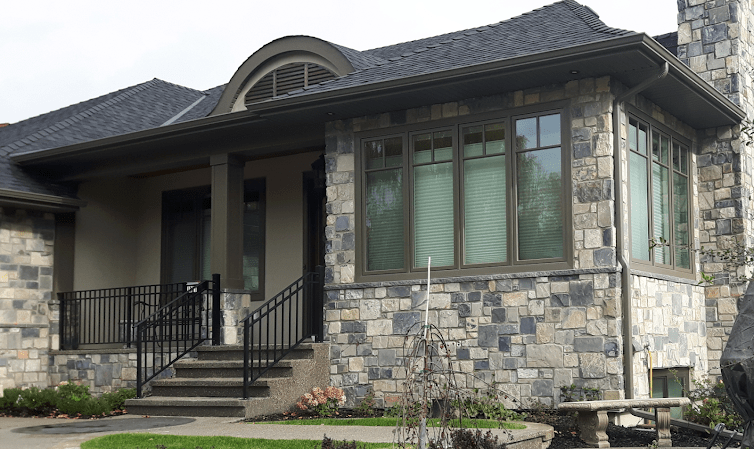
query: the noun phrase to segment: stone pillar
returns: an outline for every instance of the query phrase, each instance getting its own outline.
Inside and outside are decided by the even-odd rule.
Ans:
[[[219,273],[221,277],[221,284],[224,289],[243,289],[243,281],[242,259],[243,253],[243,172],[244,162],[231,155],[224,154],[211,157],[210,162],[212,168],[211,203],[211,258],[210,265],[212,273]]]
[[[750,24],[752,17],[751,3],[745,0],[719,0],[714,2],[701,0],[678,0],[678,57],[705,80],[744,110],[749,118],[753,117],[751,82],[752,72]],[[748,139],[740,133],[740,127],[722,127],[715,129],[708,129],[700,133],[700,146],[696,149],[699,180],[698,186],[700,243],[705,248],[723,250],[737,243],[752,245],[752,221],[750,217],[754,209],[750,196],[753,190],[751,173],[752,147],[743,143]],[[749,274],[743,269],[732,270],[715,260],[702,257],[698,267],[706,274],[715,275],[714,285],[706,287],[706,310],[709,365],[712,374],[719,374],[719,359],[737,313],[737,301],[742,298],[746,286],[738,277]]]

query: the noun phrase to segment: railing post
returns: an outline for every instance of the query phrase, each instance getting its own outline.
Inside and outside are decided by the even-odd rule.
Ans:
[[[69,349],[66,336],[66,325],[67,327],[66,310],[64,296],[62,293],[57,293],[59,304],[59,314],[60,319],[59,324],[59,334],[60,332],[59,341],[60,349]]]
[[[220,345],[221,321],[220,309],[221,303],[220,274],[212,274],[212,281],[213,285],[212,292],[212,346]]]
[[[132,335],[134,331],[133,310],[134,305],[133,296],[133,288],[129,287],[127,290],[128,292],[126,308],[126,319],[123,325],[123,331],[125,334],[127,348],[131,348],[132,340]]]
[[[244,330],[243,331],[244,362],[243,375],[244,376],[243,383],[243,399],[248,399],[249,396],[248,393],[250,374],[250,368],[249,364],[250,360],[250,336],[249,321],[243,321]]]
[[[142,337],[141,326],[136,326],[136,342],[137,352],[136,350],[137,358],[137,386],[136,391],[137,398],[142,398],[142,382],[143,378],[142,371]]]
[[[324,341],[323,313],[324,303],[324,285],[325,267],[320,265],[316,266],[316,278],[313,287],[313,308],[312,319],[315,320],[313,330],[319,342]]]

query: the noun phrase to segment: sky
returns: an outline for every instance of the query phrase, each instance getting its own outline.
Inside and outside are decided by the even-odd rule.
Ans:
[[[322,0],[318,2],[241,0],[150,0],[107,1],[97,0],[26,0],[5,3],[0,10],[0,123],[13,123],[156,78],[195,89],[204,90],[228,82],[235,71],[251,54],[270,41],[288,35],[309,35],[358,50],[364,50],[498,22],[554,2],[554,0],[382,0],[375,2],[355,0]],[[578,0],[594,10],[608,26],[647,33],[653,36],[676,30],[676,0]]]

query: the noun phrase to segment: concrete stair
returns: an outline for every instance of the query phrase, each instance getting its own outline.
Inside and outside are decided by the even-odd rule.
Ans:
[[[323,387],[329,384],[329,345],[322,343],[309,343],[305,342],[273,367],[261,378],[250,385],[249,399],[241,399],[243,394],[243,348],[239,345],[209,346],[196,348],[197,357],[180,359],[173,366],[175,373],[174,378],[155,380],[149,383],[151,395],[144,398],[127,400],[126,405],[129,414],[157,416],[183,416],[252,417],[291,410],[298,398],[316,386]]]

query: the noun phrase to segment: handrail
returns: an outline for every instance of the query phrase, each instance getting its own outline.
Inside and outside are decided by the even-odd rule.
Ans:
[[[204,281],[189,288],[187,292],[161,307],[148,317],[135,324],[137,353],[137,397],[142,397],[143,386],[149,381],[157,376],[190,351],[212,337],[212,344],[219,344],[220,330],[220,274],[213,274],[211,281]]]
[[[187,284],[183,283],[158,284],[61,292],[57,294],[60,305],[60,341],[61,349],[78,349],[79,345],[91,345],[122,344],[129,348],[134,341],[133,326],[135,322],[144,318],[152,313],[159,307],[187,291]]]
[[[315,272],[306,273],[251,313],[241,321],[243,328],[244,366],[243,399],[249,398],[249,386],[268,371],[278,362],[291,352],[309,337],[322,338],[322,285],[324,277],[324,267],[318,267]]]

